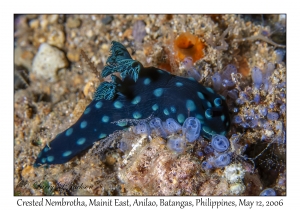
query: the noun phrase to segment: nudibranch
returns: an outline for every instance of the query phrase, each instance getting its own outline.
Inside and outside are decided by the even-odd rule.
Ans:
[[[106,77],[110,75],[112,80],[111,82],[102,82],[96,90],[93,101],[88,105],[82,115],[76,123],[66,130],[55,137],[39,154],[34,165],[36,166],[54,164],[60,164],[65,163],[81,152],[91,147],[94,142],[102,140],[115,131],[122,130],[131,126],[121,119],[131,119],[142,120],[150,116],[157,117],[164,121],[169,118],[176,119],[181,126],[187,117],[196,117],[201,123],[201,128],[200,135],[206,138],[210,138],[216,134],[226,135],[230,126],[230,121],[228,109],[224,97],[217,94],[211,88],[203,86],[193,79],[176,76],[165,71],[154,67],[143,67],[141,63],[132,59],[129,53],[123,45],[117,42],[113,41],[110,51],[111,52],[101,76]],[[111,73],[119,72],[121,79]]]

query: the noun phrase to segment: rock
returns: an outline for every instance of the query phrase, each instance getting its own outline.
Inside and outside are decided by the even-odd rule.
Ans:
[[[78,28],[80,26],[81,22],[80,20],[75,18],[76,19],[72,18],[68,18],[67,21],[67,27],[70,28]]]
[[[32,64],[33,54],[33,53],[20,47],[17,47],[14,52],[15,56],[14,63],[19,66],[23,66],[24,67],[30,71],[32,67],[31,62]]]
[[[104,25],[108,25],[109,24],[113,21],[114,17],[113,16],[109,16],[109,15],[101,19],[101,21]]]
[[[68,50],[67,57],[69,60],[69,61],[74,62],[78,62],[80,58],[80,54],[79,50],[70,50],[69,52]]]
[[[33,60],[32,71],[32,72],[36,74],[37,77],[50,80],[53,81],[57,80],[57,73],[59,69],[65,68],[68,66],[68,62],[63,52],[56,48],[46,43],[42,43],[44,44],[41,44],[38,51]]]
[[[59,48],[63,48],[64,46],[65,39],[65,35],[63,31],[62,27],[52,27],[51,25],[50,29],[50,33],[48,35],[47,39],[47,43],[48,43]]]
[[[37,29],[39,26],[39,20],[38,19],[34,19],[30,21],[29,24],[31,29]]]

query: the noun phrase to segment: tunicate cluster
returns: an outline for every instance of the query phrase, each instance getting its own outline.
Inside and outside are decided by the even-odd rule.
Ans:
[[[149,136],[152,130],[159,135],[164,138],[168,138],[167,147],[171,150],[175,151],[177,153],[183,153],[185,150],[186,142],[193,142],[198,139],[200,135],[201,125],[200,121],[194,117],[188,117],[184,122],[182,127],[174,118],[169,118],[164,122],[159,118],[154,118],[150,120],[149,125],[145,122],[141,122],[134,127],[133,130],[134,133],[144,135],[142,134]],[[126,145],[120,144],[119,148],[123,151]],[[182,129],[182,135],[173,135],[179,133]],[[218,101],[215,102],[218,104]]]
[[[207,160],[202,162],[202,168],[205,170],[213,168],[211,167],[220,168],[225,167],[231,163],[231,153],[224,153],[225,151],[229,149],[230,145],[229,141],[225,136],[221,135],[214,135],[211,140],[211,144],[204,147],[204,153],[208,156]]]
[[[182,130],[183,134],[186,138],[188,142],[193,142],[197,139],[199,138],[201,128],[201,124],[199,120],[197,118],[193,117],[190,117],[186,119],[182,127]]]

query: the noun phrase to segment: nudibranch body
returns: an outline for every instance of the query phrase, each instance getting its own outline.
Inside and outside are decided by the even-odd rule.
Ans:
[[[165,71],[154,67],[145,68],[137,61],[133,60],[124,46],[117,42],[112,41],[111,54],[107,61],[107,65],[102,72],[103,77],[111,75],[113,82],[104,82],[97,88],[94,99],[86,108],[82,115],[77,122],[65,131],[57,135],[40,153],[35,163],[35,166],[46,164],[61,164],[68,161],[81,152],[92,146],[94,142],[103,139],[115,131],[124,129],[131,126],[121,119],[144,119],[150,116],[157,117],[164,121],[169,118],[176,119],[181,126],[187,117],[195,117],[199,119],[201,123],[201,129],[200,133],[203,137],[210,138],[215,134],[220,134],[224,135],[228,132],[230,124],[230,120],[227,106],[223,97],[217,94],[210,88],[203,86],[193,79],[176,76]],[[111,73],[120,71],[121,79]]]

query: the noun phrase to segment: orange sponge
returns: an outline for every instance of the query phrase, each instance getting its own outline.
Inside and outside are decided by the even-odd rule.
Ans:
[[[203,50],[205,46],[203,42],[196,36],[188,32],[184,32],[186,33],[182,33],[175,39],[174,44],[174,49],[176,54],[180,61],[183,61],[185,57],[190,57],[194,60],[192,61],[195,62],[200,59],[204,57],[204,53]]]

